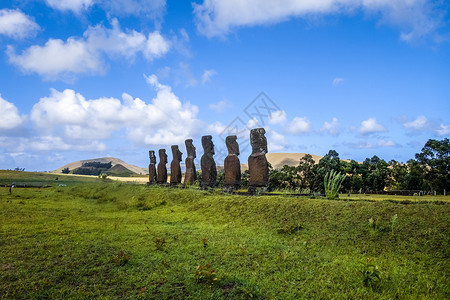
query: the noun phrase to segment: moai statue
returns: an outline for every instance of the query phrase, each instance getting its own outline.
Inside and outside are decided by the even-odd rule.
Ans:
[[[194,183],[197,178],[196,170],[194,160],[196,157],[196,149],[194,145],[193,144],[193,140],[188,138],[185,142],[187,152],[187,156],[185,161],[186,173],[185,171],[184,185],[190,185],[194,184]]]
[[[257,188],[260,188],[264,191],[268,185],[268,162],[265,155],[268,151],[267,146],[267,140],[265,136],[265,128],[257,128],[251,130],[250,135],[250,141],[252,148],[252,153],[248,159],[249,173],[250,173],[249,177],[248,190],[251,193],[255,193]]]
[[[228,150],[228,154],[224,162],[224,170],[225,174],[224,183],[224,192],[231,192],[240,188],[241,186],[241,174],[240,161],[238,157],[239,153],[239,146],[237,142],[237,138],[234,134],[233,136],[226,136],[226,145]]]
[[[181,183],[182,177],[180,163],[182,160],[182,153],[179,149],[177,145],[172,145],[171,147],[173,158],[172,162],[171,163],[171,169],[170,184],[172,185],[176,185]]]
[[[165,149],[159,149],[159,155],[160,161],[157,167],[157,183],[160,184],[167,184],[167,170],[166,166],[167,162],[167,155],[165,151]]]
[[[213,156],[215,154],[214,149],[214,145],[212,141],[212,137],[209,135],[205,136],[202,136],[202,144],[204,151],[204,153],[201,158],[201,163],[202,177],[201,188],[206,189],[209,187],[213,187],[216,185],[217,173],[216,165]]]
[[[150,162],[149,167],[149,180],[148,184],[153,184],[155,183],[157,178],[156,167],[156,159],[155,152],[152,150],[150,150],[149,153]]]

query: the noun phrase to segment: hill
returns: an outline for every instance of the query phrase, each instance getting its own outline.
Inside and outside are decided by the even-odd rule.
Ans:
[[[64,168],[68,168],[71,170],[81,167],[83,163],[92,162],[108,163],[111,162],[113,167],[109,170],[114,169],[115,165],[120,165],[125,169],[129,170],[131,172],[139,175],[140,174],[147,174],[148,170],[145,169],[134,165],[128,164],[121,160],[117,158],[111,157],[105,157],[103,158],[98,158],[78,161],[67,164],[53,171],[53,173],[61,173],[61,172]]]
[[[293,166],[297,166],[299,163],[300,159],[306,155],[308,153],[267,153],[266,156],[267,159],[274,169],[279,169],[283,167],[284,165]],[[318,163],[322,156],[315,155],[311,155],[315,163]],[[248,163],[244,163],[246,164],[241,164],[241,170],[243,171],[248,169]]]
[[[122,164],[117,164],[115,165],[107,171],[105,172],[109,175],[123,177],[127,177],[131,176],[136,175],[136,173],[123,166]]]

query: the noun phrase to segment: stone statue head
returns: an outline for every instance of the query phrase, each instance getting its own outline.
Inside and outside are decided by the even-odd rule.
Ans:
[[[263,128],[255,128],[257,129],[252,129],[250,133],[250,141],[252,148],[252,154],[260,153],[264,154],[268,152],[267,145],[267,140],[264,134],[265,134],[265,129]]]
[[[179,150],[178,145],[172,145],[171,148],[174,161],[175,160],[181,161],[182,159],[182,152]]]
[[[184,141],[186,142],[185,143],[187,152],[187,156],[189,157],[196,158],[196,149],[194,145],[193,146],[193,141],[192,139],[188,139]]]
[[[155,151],[151,150],[149,152],[150,163],[152,164],[156,164],[156,160]]]
[[[159,153],[160,163],[166,164],[167,162],[167,157],[166,150],[164,149],[159,149]]]
[[[237,136],[233,135],[231,136],[227,136],[226,139],[226,144],[228,151],[229,154],[234,154],[238,155],[240,154],[239,150],[239,146],[237,142]]]
[[[212,141],[212,136],[210,135],[205,135],[207,136],[202,136],[202,144],[204,151],[204,153],[209,155],[213,155],[215,154],[214,149],[214,145]]]

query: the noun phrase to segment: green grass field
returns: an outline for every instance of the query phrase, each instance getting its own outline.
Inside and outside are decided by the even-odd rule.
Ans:
[[[450,299],[450,205],[448,196],[404,203],[404,197],[389,196],[381,199],[364,196],[347,201],[343,195],[339,201],[281,196],[240,196],[189,189],[164,188],[133,184],[102,182],[95,178],[65,177],[68,186],[57,185],[47,188],[16,188],[9,195],[9,188],[0,187],[0,298],[67,298],[216,299],[418,299]],[[5,174],[2,170],[0,181],[39,181],[40,174],[17,172]]]

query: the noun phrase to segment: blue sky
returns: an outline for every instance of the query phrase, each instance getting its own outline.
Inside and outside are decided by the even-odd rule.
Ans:
[[[224,139],[227,134],[237,133],[241,149],[241,162],[246,162],[249,154],[248,129],[265,126],[270,152],[305,152],[322,156],[333,148],[345,159],[363,160],[376,154],[386,160],[406,161],[414,157],[429,138],[442,139],[450,136],[450,4],[446,1],[406,0],[285,0],[276,1],[200,0],[196,1],[144,0],[0,0],[0,169],[23,167],[27,170],[52,170],[71,161],[112,155],[139,166],[148,165],[148,150],[166,148],[171,160],[170,145],[177,143],[185,154],[184,140],[193,137],[199,159],[201,155],[201,135],[212,134],[216,147],[216,161],[220,164],[226,155]]]

